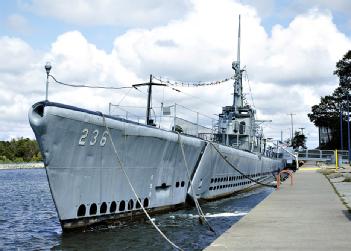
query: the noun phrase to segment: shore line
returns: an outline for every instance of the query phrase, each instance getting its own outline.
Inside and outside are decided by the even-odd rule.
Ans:
[[[0,164],[0,170],[4,170],[19,169],[29,169],[44,168],[44,163],[42,162],[31,162],[27,163],[12,163]]]

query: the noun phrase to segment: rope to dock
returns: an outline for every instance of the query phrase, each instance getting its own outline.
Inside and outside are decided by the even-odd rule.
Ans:
[[[110,140],[114,151],[117,158],[118,163],[120,166],[125,176],[130,187],[142,209],[144,213],[147,217],[154,227],[165,240],[176,249],[179,250],[183,251],[183,249],[178,246],[169,239],[159,228],[151,218],[141,202],[138,195],[133,186],[129,177],[124,168],[124,166],[119,156],[114,143],[109,129],[106,123],[105,117],[101,112],[101,115],[103,119],[103,123],[106,129]]]
[[[199,203],[196,196],[195,191],[192,184],[189,170],[187,162],[185,156],[185,154],[182,139],[181,141],[181,136],[179,132],[177,132],[178,134],[178,139],[180,146],[184,163],[186,168],[188,179],[189,180],[192,193],[195,205],[199,215],[199,220],[202,225],[204,221],[206,223],[210,231],[211,231],[217,235],[215,231],[211,226],[205,217],[205,216]]]
[[[253,179],[247,175],[242,172],[230,162],[227,160],[226,156],[223,155],[215,145],[211,142],[209,142],[218,153],[229,166],[231,167],[243,176],[248,179],[255,183],[263,186],[276,188],[276,185],[271,185],[264,183],[262,183],[254,179]]]

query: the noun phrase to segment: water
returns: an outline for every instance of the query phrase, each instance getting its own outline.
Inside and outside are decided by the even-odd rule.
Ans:
[[[0,250],[45,250],[49,249],[58,250],[173,250],[147,221],[116,226],[101,226],[84,232],[62,233],[50,193],[44,169],[23,169],[19,170],[0,170]],[[201,250],[209,245],[217,236],[204,225],[200,225],[194,208],[190,208],[155,216],[154,217],[156,223],[165,234],[174,242],[185,250]],[[208,221],[219,235],[224,232],[273,191],[269,188],[260,188],[253,191],[202,205],[203,211],[208,214]]]

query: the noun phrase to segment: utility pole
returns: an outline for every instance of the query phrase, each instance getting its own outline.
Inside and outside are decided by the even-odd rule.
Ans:
[[[151,108],[152,91],[152,87],[153,85],[158,86],[166,86],[166,84],[159,83],[155,83],[154,84],[152,75],[150,75],[150,81],[146,83],[138,84],[133,85],[134,88],[136,88],[139,86],[148,86],[148,97],[147,101],[146,118],[146,125],[152,125],[153,123],[153,122],[150,118],[151,111],[152,107]]]
[[[291,116],[291,143],[293,139],[294,130],[293,129],[293,116],[297,114],[289,113],[291,114],[286,114]]]

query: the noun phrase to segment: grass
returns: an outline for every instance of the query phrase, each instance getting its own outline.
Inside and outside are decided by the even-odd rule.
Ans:
[[[339,192],[336,188],[335,186],[328,176],[329,175],[336,172],[332,169],[322,169],[324,170],[319,170],[320,173],[324,174],[326,179],[328,180],[334,191],[337,195],[341,201],[343,205],[347,208],[347,210],[351,215],[351,205],[350,205],[346,202],[344,198]],[[345,177],[344,182],[345,182],[346,179],[350,181],[346,181],[347,182],[351,182],[351,178],[351,177]]]
[[[335,169],[321,169],[317,171],[321,173],[324,175],[329,175],[333,173],[335,173]]]

